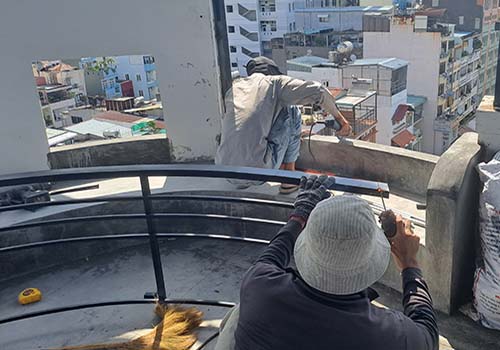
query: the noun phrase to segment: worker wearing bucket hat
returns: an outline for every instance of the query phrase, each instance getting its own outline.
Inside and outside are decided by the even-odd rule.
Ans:
[[[398,231],[390,243],[376,223],[373,211],[367,202],[355,196],[340,196],[327,199],[328,177],[302,179],[301,188],[289,221],[279,232],[257,261],[245,275],[240,292],[240,305],[226,318],[216,350],[271,349],[337,349],[432,350],[437,349],[439,336],[431,298],[416,259],[419,243],[418,237],[413,234],[409,223],[404,223],[399,216],[397,221]],[[404,313],[378,307],[370,303],[378,294],[370,287],[383,276],[388,266],[392,251],[396,263],[402,271]],[[289,266],[293,254],[296,264],[296,269]]]

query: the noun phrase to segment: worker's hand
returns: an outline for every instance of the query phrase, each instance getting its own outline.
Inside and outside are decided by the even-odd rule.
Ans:
[[[347,121],[342,124],[342,128],[338,131],[336,132],[336,136],[339,136],[346,137],[352,134],[352,128],[348,122]]]
[[[403,220],[399,214],[396,219],[397,232],[394,238],[390,239],[391,245],[391,249],[394,260],[401,271],[407,268],[420,268],[417,259],[417,255],[420,245],[420,237],[414,234],[409,220]]]
[[[328,188],[335,182],[334,178],[329,177],[325,175],[319,177],[315,176],[306,177],[302,177],[300,184],[300,191],[294,204],[295,209],[293,211],[290,217],[292,218],[297,217],[303,220],[304,223],[307,222],[308,217],[319,202],[330,197],[330,192],[328,192]]]

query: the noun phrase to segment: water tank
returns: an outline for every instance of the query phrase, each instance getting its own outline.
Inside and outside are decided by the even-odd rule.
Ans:
[[[345,55],[349,55],[353,50],[353,43],[349,41],[344,41],[337,46],[337,51],[342,54]]]

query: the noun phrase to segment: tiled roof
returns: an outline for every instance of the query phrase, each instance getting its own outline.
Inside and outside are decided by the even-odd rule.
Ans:
[[[405,117],[410,107],[407,105],[403,105],[403,104],[398,106],[392,118],[392,122],[393,124],[397,124],[401,122]]]
[[[329,91],[335,98],[339,98],[347,94],[347,91],[345,89],[339,88],[328,88]]]
[[[405,129],[400,133],[394,137],[392,139],[392,144],[399,147],[404,148],[407,146],[416,139],[416,136],[412,134],[412,133]]]
[[[134,124],[142,119],[142,118],[122,113],[114,111],[108,111],[96,115],[95,114],[94,119],[109,121],[121,122],[122,123]]]

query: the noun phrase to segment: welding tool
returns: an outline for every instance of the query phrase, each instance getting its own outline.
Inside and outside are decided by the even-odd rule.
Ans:
[[[395,213],[391,210],[387,210],[383,194],[383,190],[379,187],[378,192],[380,193],[383,206],[384,210],[379,216],[379,221],[385,234],[388,239],[392,239],[396,234],[397,232],[396,217]]]

